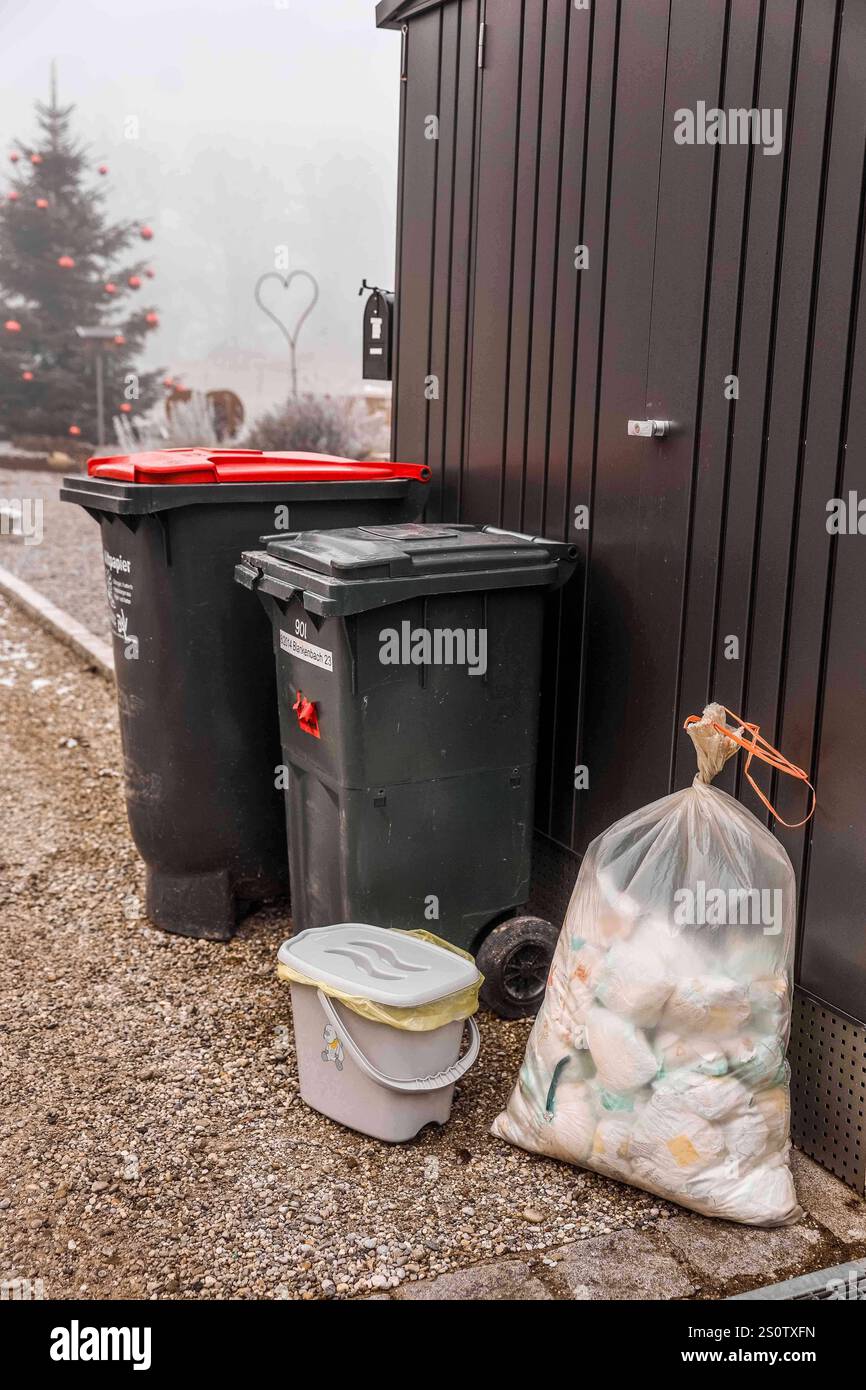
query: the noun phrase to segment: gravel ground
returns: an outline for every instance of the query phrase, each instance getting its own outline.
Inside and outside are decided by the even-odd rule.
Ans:
[[[103,575],[99,527],[80,507],[59,501],[58,493],[63,474],[7,469],[0,464],[0,497],[5,501],[29,499],[39,500],[43,503],[44,533],[41,544],[27,545],[18,537],[0,533],[0,564],[36,588],[100,637],[106,636],[110,630]]]
[[[506,1099],[520,1062],[529,1026],[482,1015],[483,1054],[460,1088],[449,1125],[394,1148],[351,1133],[306,1109],[298,1094],[288,991],[274,976],[275,951],[290,929],[284,903],[249,917],[228,946],[171,937],[151,928],[142,914],[143,878],[124,815],[113,690],[0,599],[0,808],[7,830],[0,868],[0,1034],[5,1061],[0,1074],[0,1279],[42,1278],[47,1297],[346,1298],[403,1285],[507,1253],[537,1252],[604,1232],[651,1226],[676,1210],[651,1197],[557,1162],[524,1154],[489,1136],[489,1124]]]

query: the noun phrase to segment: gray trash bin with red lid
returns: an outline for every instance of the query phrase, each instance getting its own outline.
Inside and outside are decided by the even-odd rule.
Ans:
[[[106,587],[112,626],[128,817],[133,837],[146,866],[146,912],[158,926],[187,935],[227,940],[245,907],[285,892],[288,878],[285,818],[277,771],[281,759],[270,623],[232,580],[238,552],[263,536],[331,526],[411,521],[423,515],[429,469],[422,465],[358,462],[327,456],[224,449],[186,449],[89,460],[87,476],[65,477],[60,498],[82,507],[100,522]]]

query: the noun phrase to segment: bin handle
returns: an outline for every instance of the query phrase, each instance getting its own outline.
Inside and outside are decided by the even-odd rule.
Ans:
[[[339,1032],[340,1040],[361,1070],[372,1080],[385,1088],[396,1092],[413,1093],[438,1090],[455,1083],[468,1071],[477,1059],[480,1048],[480,1033],[473,1017],[465,1019],[470,1031],[470,1043],[467,1052],[453,1064],[434,1075],[413,1079],[401,1079],[388,1076],[373,1065],[349,1033],[330,997],[318,988],[317,993],[319,1002],[328,1021]]]
[[[542,536],[528,534],[501,528],[491,525],[484,525],[481,529],[485,533],[528,543],[546,548],[555,560],[576,561],[579,553],[576,545],[568,542],[561,542]]]

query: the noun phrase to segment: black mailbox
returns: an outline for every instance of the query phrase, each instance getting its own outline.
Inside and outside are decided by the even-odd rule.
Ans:
[[[363,378],[367,380],[392,380],[392,325],[394,294],[373,286],[364,308],[363,329]]]

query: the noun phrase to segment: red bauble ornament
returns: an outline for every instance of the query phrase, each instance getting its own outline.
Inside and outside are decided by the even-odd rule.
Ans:
[[[35,203],[36,209],[46,209],[49,205],[48,200],[44,198],[38,198]]]
[[[9,156],[10,161],[14,164],[19,162],[20,157],[19,153],[12,151]]]
[[[13,319],[5,321],[4,327],[7,332],[12,333],[17,333],[21,331],[21,324],[17,321]]]
[[[68,433],[72,436],[80,436],[81,432],[80,427],[74,424],[69,426]]]
[[[107,164],[102,164],[98,166],[98,173],[103,176],[108,174],[109,170]]]
[[[154,234],[152,228],[146,225],[141,227],[140,232],[141,239],[147,241],[151,240]]]
[[[149,279],[153,279],[155,276],[155,270],[151,267],[147,267],[144,273]]]
[[[37,153],[30,156],[30,162],[34,165],[41,165],[43,162],[43,157]]]
[[[117,285],[113,282],[107,282],[104,286],[104,290],[106,294],[112,295],[117,292]]]
[[[132,288],[138,290],[141,286],[142,282],[140,277],[136,275],[132,275],[127,279],[127,284]]]
[[[118,333],[113,340],[114,345],[119,346],[123,346],[126,344],[126,340],[123,334]]]
[[[20,196],[18,192],[13,190],[8,193],[8,201],[12,202],[16,202],[19,200]]]
[[[129,403],[122,403],[119,408],[121,412],[126,414],[131,413],[132,408]]]
[[[57,258],[57,265],[61,268],[74,268],[75,262],[73,258],[67,255]]]
[[[22,372],[22,380],[26,382],[30,382],[34,380],[34,375],[32,371],[26,370]]]
[[[174,384],[173,378],[168,376],[163,379],[162,385],[167,389],[171,389]]]
[[[145,316],[145,320],[148,325],[152,327],[157,327],[159,324],[159,318],[157,313],[150,311]]]

